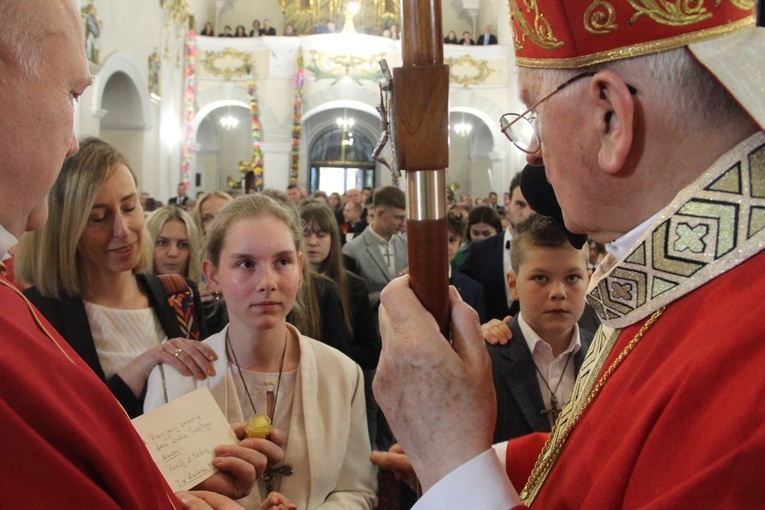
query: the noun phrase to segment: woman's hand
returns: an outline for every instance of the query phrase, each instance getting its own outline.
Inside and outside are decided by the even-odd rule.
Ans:
[[[287,498],[283,495],[277,492],[271,492],[263,502],[258,506],[257,510],[296,510],[298,507]]]
[[[155,366],[161,363],[169,364],[178,370],[182,374],[204,380],[208,376],[215,376],[213,361],[218,359],[217,353],[205,343],[181,338],[173,338],[147,351],[133,360],[120,370],[117,374],[131,389],[136,396],[140,395],[151,372]]]

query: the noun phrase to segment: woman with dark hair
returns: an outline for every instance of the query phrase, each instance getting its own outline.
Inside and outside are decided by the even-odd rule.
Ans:
[[[467,229],[466,240],[463,246],[461,247],[452,261],[451,266],[453,271],[458,271],[467,251],[467,248],[471,242],[487,238],[502,232],[503,228],[501,218],[494,208],[487,206],[479,206],[474,208],[468,213],[467,222]]]
[[[376,368],[381,347],[373,311],[368,299],[368,290],[365,280],[345,269],[340,242],[340,231],[332,211],[327,205],[317,202],[308,202],[300,208],[300,215],[305,225],[303,233],[306,256],[310,265],[317,271],[337,283],[343,310],[343,323],[350,339],[348,355],[366,371]]]
[[[468,215],[468,222],[467,241],[471,242],[493,236],[503,231],[501,218],[494,208],[487,206],[479,206],[472,209]]]
[[[208,22],[206,22],[203,29],[203,30],[198,34],[202,36],[207,36],[214,37],[215,35],[212,23]]]

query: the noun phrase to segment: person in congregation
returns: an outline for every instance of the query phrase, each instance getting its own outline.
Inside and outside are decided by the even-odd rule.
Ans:
[[[184,208],[186,204],[190,197],[187,194],[189,187],[188,181],[180,181],[177,187],[177,195],[169,199],[168,202],[169,205],[173,205]]]
[[[196,224],[201,235],[204,236],[207,228],[217,216],[222,208],[233,199],[228,193],[221,191],[213,191],[204,194],[197,202],[193,215]]]
[[[498,42],[496,36],[492,32],[492,25],[487,24],[484,29],[484,33],[479,36],[477,40],[477,45],[496,45]]]
[[[202,379],[212,374],[215,352],[198,341],[207,334],[194,282],[187,281],[194,295],[196,330],[185,331],[168,303],[166,293],[158,278],[148,272],[151,268],[151,243],[145,238],[144,215],[138,202],[135,174],[129,161],[118,149],[97,138],[87,138],[81,142],[79,152],[65,162],[48,198],[49,220],[43,227],[22,237],[17,253],[16,276],[29,287],[24,292],[26,296],[106,384],[132,418],[141,414],[146,381],[153,367],[161,363],[171,363],[186,375]]]
[[[203,29],[199,34],[199,35],[204,36],[214,37],[215,35],[213,24],[210,22],[206,22]]]
[[[397,235],[406,223],[405,208],[405,194],[396,186],[385,186],[373,194],[374,219],[371,225],[343,247],[343,253],[355,259],[362,277],[366,280],[369,290],[369,300],[375,310],[379,304],[379,294],[384,286],[408,267],[407,238]]]
[[[179,274],[197,284],[201,282],[201,241],[196,224],[189,214],[177,207],[168,206],[156,211],[148,217],[145,225],[153,246],[153,256],[152,273],[156,275],[173,274]]]
[[[234,36],[235,37],[239,38],[243,37],[247,37],[246,28],[242,25],[237,25]]]
[[[454,30],[450,30],[444,40],[444,44],[453,44],[457,45],[461,43],[460,42],[456,35],[456,33]]]
[[[752,3],[722,2],[705,4],[705,16],[691,23],[669,24],[661,17],[643,14],[630,2],[614,2],[614,16],[631,23],[616,23],[608,34],[576,30],[591,4],[590,0],[536,1],[533,12],[522,2],[511,0],[517,45],[518,89],[528,111],[503,116],[502,130],[533,166],[523,192],[536,210],[543,209],[563,223],[573,238],[583,244],[588,236],[607,245],[608,254],[592,277],[587,297],[604,320],[583,364],[570,401],[563,409],[520,495],[515,491],[491,446],[495,401],[485,346],[473,314],[451,294],[452,350],[409,288],[406,276],[390,284],[383,294],[380,316],[383,348],[374,391],[426,491],[417,508],[680,508],[703,507],[746,509],[760,506],[765,498],[761,458],[765,453],[765,409],[749,404],[765,392],[762,370],[765,303],[760,298],[765,281],[765,224],[758,218],[765,187],[765,107],[761,91],[765,73],[765,27],[756,27]],[[542,14],[561,45],[540,44],[525,33]],[[508,449],[508,471],[521,460]],[[440,381],[461,380],[460,385],[440,385]],[[518,130],[518,122],[534,127],[528,131]],[[532,125],[526,115],[536,112]]]
[[[218,354],[214,367],[215,375],[205,380],[195,380],[169,366],[154,369],[150,377],[145,406],[149,410],[203,386],[208,386],[229,421],[237,422],[261,415],[284,434],[284,463],[276,466],[258,481],[258,487],[241,503],[248,508],[264,508],[259,504],[270,492],[277,491],[299,508],[354,508],[371,510],[376,504],[376,476],[369,460],[370,444],[366,426],[362,371],[350,358],[305,335],[285,321],[296,302],[304,261],[302,247],[303,229],[297,216],[273,199],[261,194],[240,196],[225,207],[208,231],[203,268],[207,282],[214,291],[221,292],[227,305],[230,322],[226,328],[203,342]]]
[[[511,180],[509,187],[511,194],[515,197],[510,209],[505,210],[509,223],[506,229],[501,229],[497,234],[478,241],[474,239],[475,234],[483,235],[494,231],[496,221],[490,218],[498,217],[495,210],[487,206],[476,207],[469,213],[469,244],[459,269],[463,273],[479,282],[484,288],[486,307],[486,318],[502,320],[517,313],[518,305],[513,300],[504,276],[511,269],[509,253],[514,225],[528,217],[532,212],[521,192],[519,175]],[[485,220],[471,225],[470,218],[480,218]],[[487,228],[486,223],[492,228]]]
[[[452,264],[460,250],[461,246],[466,234],[467,224],[466,220],[458,213],[450,211],[447,215],[448,249],[447,251],[450,264],[449,275],[449,284],[454,286],[459,292],[468,305],[472,307],[477,313],[481,322],[485,321],[485,299],[482,285],[468,276],[455,270]]]
[[[510,252],[512,269],[507,275],[508,284],[521,309],[509,325],[514,340],[504,345],[488,345],[497,397],[497,420],[492,441],[496,443],[534,432],[549,432],[560,411],[570,397],[576,377],[593,337],[592,333],[578,327],[577,323],[584,312],[586,288],[589,280],[584,251],[572,247],[561,226],[548,217],[535,214],[517,225]]]
[[[261,34],[261,29],[260,22],[258,19],[254,19],[252,23],[252,28],[249,34],[250,37],[259,37]]]
[[[295,26],[291,23],[287,23],[285,26],[283,35],[286,36],[291,37],[298,36],[298,34],[294,27]]]
[[[475,45],[475,41],[473,40],[470,32],[468,31],[464,31],[462,35],[462,39],[460,39],[459,44],[462,45],[470,46]]]
[[[234,36],[230,25],[225,25],[224,28],[223,32],[219,33],[218,37],[232,37]]]
[[[269,19],[264,19],[263,22],[263,27],[260,31],[260,35],[263,36],[273,36],[277,35],[276,29],[275,28],[271,26],[270,21]]]
[[[347,201],[343,207],[342,214],[344,221],[340,226],[341,232],[343,235],[343,244],[351,240],[362,233],[367,228],[368,224],[366,220],[362,219],[362,215],[363,209],[362,204],[356,201]]]
[[[340,232],[330,208],[320,203],[307,202],[300,209],[300,216],[305,224],[304,233],[304,243],[307,260],[314,270],[337,283],[343,308],[343,323],[350,339],[348,355],[365,370],[375,369],[379,358],[380,344],[375,317],[368,299],[368,291],[366,281],[345,268],[343,261]]]

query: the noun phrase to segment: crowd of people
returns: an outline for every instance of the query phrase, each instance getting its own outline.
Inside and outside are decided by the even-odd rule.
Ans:
[[[451,344],[409,287],[405,196],[397,186],[308,195],[296,187],[235,196],[218,190],[199,195],[190,213],[185,182],[169,205],[145,215],[134,169],[120,149],[94,136],[80,140],[73,134],[74,102],[91,83],[78,9],[73,1],[0,1],[0,118],[5,135],[0,142],[0,302],[2,459],[9,468],[0,483],[2,507],[223,509],[374,508],[379,498],[375,466],[389,468],[423,495],[416,508],[577,508],[692,507],[757,508],[765,498],[761,485],[765,422],[754,403],[762,393],[762,300],[765,167],[765,108],[761,94],[765,29],[753,27],[751,7],[716,2],[703,28],[681,23],[668,31],[645,18],[628,46],[643,53],[622,52],[625,42],[562,29],[582,18],[547,16],[552,32],[584,38],[563,56],[556,47],[518,47],[520,95],[530,111],[502,116],[501,130],[529,163],[510,184],[502,212],[495,193],[474,209],[466,196],[447,213],[449,262],[465,252],[450,278]],[[211,452],[217,472],[191,490],[172,493],[128,419],[204,386],[209,388],[239,440]],[[266,420],[272,428],[266,437],[248,437],[248,419]],[[568,10],[587,9],[590,2],[566,0]],[[34,37],[24,29],[32,20],[43,28]],[[517,16],[536,16],[514,5]]]
[[[456,32],[453,30],[449,31],[443,41],[445,44],[464,45],[468,46],[477,45],[494,45],[498,44],[497,36],[492,33],[492,25],[486,25],[483,33],[478,36],[477,40],[473,38],[470,31],[464,31],[461,38],[458,38]]]
[[[252,37],[273,36],[278,35],[276,28],[272,26],[269,19],[264,19],[261,26],[261,20],[255,19],[252,22],[249,32],[244,25],[237,25],[233,31],[231,25],[224,25],[223,30],[216,34],[212,22],[207,22],[199,33],[200,36],[216,37],[236,37],[240,38],[247,37]],[[286,23],[282,36],[294,36],[298,35],[291,23]]]

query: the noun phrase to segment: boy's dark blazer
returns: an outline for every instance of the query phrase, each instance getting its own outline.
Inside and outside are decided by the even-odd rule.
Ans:
[[[520,328],[517,314],[509,325],[513,335],[512,340],[505,345],[487,345],[491,359],[494,383],[497,396],[497,417],[493,442],[496,443],[534,432],[549,432],[551,428],[547,416],[540,413],[545,407],[539,385],[536,369],[529,349]],[[593,337],[592,333],[579,328],[581,347],[572,360],[577,375]]]
[[[511,308],[507,308],[507,296],[505,288],[504,253],[504,231],[491,237],[473,242],[469,246],[459,271],[475,280],[483,286],[486,310],[485,321],[495,318],[502,320],[507,316],[517,314],[518,306],[514,301]]]

